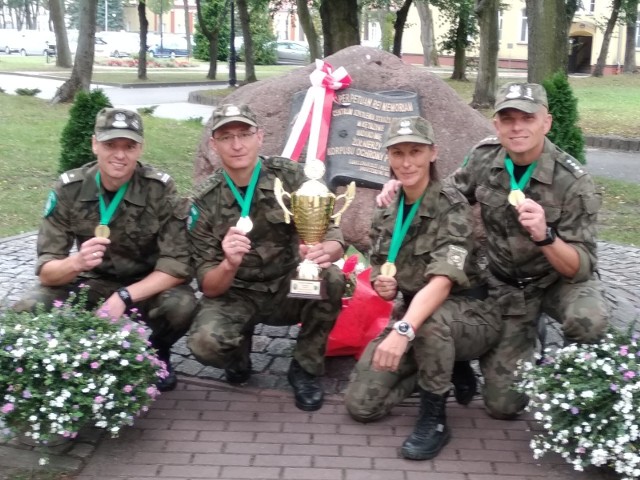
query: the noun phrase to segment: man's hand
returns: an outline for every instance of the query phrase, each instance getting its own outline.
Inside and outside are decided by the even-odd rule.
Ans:
[[[526,229],[533,241],[543,241],[546,237],[546,231],[547,227],[544,209],[539,204],[532,200],[527,198],[516,207],[518,214],[518,219],[521,225]]]
[[[376,292],[382,299],[387,301],[392,300],[396,297],[397,291],[397,280],[391,276],[379,275],[373,283],[373,287]]]
[[[236,227],[230,227],[222,242],[222,248],[227,260],[233,267],[237,267],[240,265],[245,254],[249,252],[251,248],[251,243],[249,239],[243,231]]]
[[[395,331],[391,331],[383,341],[377,347],[372,360],[372,366],[374,370],[383,371],[397,371],[402,357],[406,351],[410,340],[405,336],[399,334]]]
[[[96,267],[102,263],[107,246],[111,243],[110,239],[98,237],[93,237],[83,243],[76,255],[73,256],[75,263],[74,268],[76,272],[82,272],[89,271]]]
[[[124,314],[126,310],[126,306],[123,301],[115,291],[98,309],[98,314],[101,316],[105,316],[108,318],[120,318]]]
[[[299,251],[300,256],[303,260],[307,260],[312,261],[318,265],[322,268],[328,268],[331,264],[330,258],[330,254],[325,250],[323,243],[319,243],[314,245],[310,246],[304,244],[300,244]]]
[[[376,205],[379,207],[388,207],[392,202],[398,190],[401,188],[402,184],[399,180],[392,179],[387,181],[383,187],[381,192],[376,196]]]

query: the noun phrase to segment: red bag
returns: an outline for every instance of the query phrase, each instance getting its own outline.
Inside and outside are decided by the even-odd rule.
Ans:
[[[343,307],[329,336],[326,353],[327,356],[346,356],[353,355],[358,359],[367,345],[387,326],[394,302],[382,300],[373,289],[370,282],[370,276],[371,268],[367,268],[357,276],[357,281],[353,296],[349,299],[343,299]]]

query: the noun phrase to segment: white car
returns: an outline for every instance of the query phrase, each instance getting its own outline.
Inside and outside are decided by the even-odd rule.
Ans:
[[[130,32],[101,32],[96,33],[96,37],[102,39],[106,44],[107,55],[113,57],[128,57],[138,53],[140,38],[138,33]]]
[[[23,30],[18,33],[15,50],[22,56],[35,55],[44,55],[46,56],[55,55],[56,48],[55,35],[53,32],[47,32],[31,30]]]

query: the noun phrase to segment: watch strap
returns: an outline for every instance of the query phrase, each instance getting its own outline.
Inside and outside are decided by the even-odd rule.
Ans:
[[[131,308],[133,304],[133,300],[130,293],[127,289],[123,287],[119,289],[116,292],[127,308]]]
[[[546,246],[552,244],[556,239],[557,235],[555,231],[552,227],[547,227],[546,232],[546,238],[540,241],[534,241],[535,246]]]

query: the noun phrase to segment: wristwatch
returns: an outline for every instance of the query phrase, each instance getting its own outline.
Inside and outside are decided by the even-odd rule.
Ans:
[[[123,287],[119,289],[116,292],[119,297],[123,302],[125,304],[126,308],[130,308],[132,306],[133,302],[132,298],[129,292],[126,288]]]
[[[546,230],[546,236],[543,240],[539,241],[534,241],[534,244],[538,246],[546,246],[551,244],[554,243],[557,237],[557,234],[554,228],[548,226]]]
[[[406,321],[401,320],[394,323],[393,326],[394,330],[400,334],[407,337],[409,341],[415,340],[415,332],[413,328],[410,323]]]

